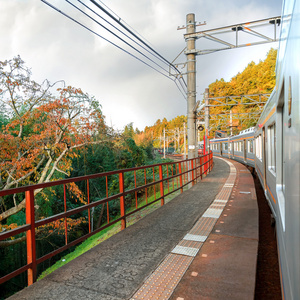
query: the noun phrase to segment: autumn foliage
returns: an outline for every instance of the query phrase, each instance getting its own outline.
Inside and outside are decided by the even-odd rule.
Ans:
[[[80,89],[65,85],[61,82],[52,85],[46,80],[41,85],[31,79],[31,73],[19,56],[9,61],[0,62],[0,103],[2,110],[1,118],[4,119],[0,134],[0,189],[3,190],[30,184],[47,182],[70,175],[72,160],[78,154],[74,150],[89,144],[100,142],[104,135],[106,129],[100,105],[95,99]],[[0,198],[0,205],[2,212],[0,216],[1,221],[23,209],[25,205],[25,199],[11,198]],[[86,202],[80,190],[74,184],[69,186],[69,190],[82,202]],[[43,190],[36,190],[35,194],[41,193]]]
[[[214,82],[209,85],[209,97],[216,97],[263,94],[271,93],[275,86],[275,68],[276,64],[277,50],[272,48],[268,53],[265,60],[258,63],[250,62],[243,72],[239,73],[227,82],[222,78]],[[233,118],[234,132],[235,134],[242,130],[256,125],[259,116],[264,106],[252,105],[248,105],[239,105],[235,106],[231,105],[223,106],[210,107],[211,123],[215,123],[210,135],[214,137],[214,131],[217,129],[228,131],[230,125],[229,121],[225,122],[220,122],[220,114],[224,115],[230,113],[230,110],[236,116],[241,113],[241,118]],[[252,113],[253,118],[247,113]],[[259,98],[254,96],[253,99],[257,99]],[[242,118],[244,122],[240,122]],[[214,105],[214,102],[209,103]],[[219,104],[216,101],[215,104]]]

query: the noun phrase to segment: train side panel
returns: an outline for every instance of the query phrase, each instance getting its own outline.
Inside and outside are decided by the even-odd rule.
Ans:
[[[300,152],[300,111],[299,96],[300,80],[299,76],[300,62],[299,54],[300,52],[300,37],[299,33],[300,23],[300,1],[284,1],[283,22],[277,61],[276,78],[277,97],[276,106],[276,124],[280,124],[277,131],[277,148],[279,150],[276,156],[277,175],[276,178],[276,190],[278,198],[278,220],[276,224],[283,282],[283,286],[285,299],[300,299],[300,235],[300,226],[299,222],[300,208],[299,186]]]

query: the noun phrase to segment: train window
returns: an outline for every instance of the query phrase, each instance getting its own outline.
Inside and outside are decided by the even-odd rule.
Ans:
[[[276,132],[275,123],[268,127],[268,166],[271,171],[276,172]]]
[[[242,150],[241,144],[243,143],[239,142],[238,143],[238,151],[242,151],[241,148]]]
[[[228,149],[228,143],[224,143],[223,146],[223,150],[227,151]]]
[[[250,140],[246,143],[248,144],[247,147],[248,153],[253,153],[253,140]]]
[[[262,160],[262,137],[260,134],[256,139],[256,144],[255,142],[256,148],[256,157],[261,160]]]

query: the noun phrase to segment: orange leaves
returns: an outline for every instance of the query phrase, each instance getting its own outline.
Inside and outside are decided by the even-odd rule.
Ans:
[[[64,235],[65,233],[65,219],[60,219],[45,225],[39,227],[39,231],[43,232],[43,234],[51,234],[55,233],[59,235]],[[68,218],[66,219],[67,227],[67,231],[69,232],[71,231],[79,225],[87,223],[87,221],[82,217],[81,217],[77,219]]]
[[[0,189],[6,189],[24,185],[46,182],[69,175],[72,168],[72,160],[77,154],[73,151],[89,143],[95,142],[95,138],[105,134],[106,128],[99,103],[79,88],[68,86],[58,89],[53,93],[52,85],[47,81],[40,84],[32,80],[30,69],[26,67],[24,61],[19,57],[0,63],[0,106],[4,108],[5,122],[0,131]],[[83,194],[75,184],[68,186],[70,196],[74,202],[85,204],[86,200]],[[10,203],[5,203],[8,208],[22,202],[22,197],[13,199],[17,202],[7,198]],[[54,224],[49,230],[57,230],[60,224]],[[74,221],[70,221],[71,226],[75,225]],[[48,201],[53,199],[50,194]]]
[[[83,193],[82,192],[75,183],[71,183],[67,185],[67,188],[70,193],[72,198],[75,199],[75,202],[79,201],[79,202],[83,204],[87,204],[87,201],[86,201]]]

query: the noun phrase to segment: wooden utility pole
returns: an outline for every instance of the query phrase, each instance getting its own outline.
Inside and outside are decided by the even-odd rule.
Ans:
[[[187,49],[187,54],[186,52],[187,60],[187,126],[188,132],[187,130],[188,136],[188,158],[195,158],[197,150],[196,147],[196,129],[195,114],[194,110],[196,103],[196,66],[195,43],[195,37],[186,37]],[[186,29],[187,34],[195,33],[195,14],[188,14],[186,20]]]

